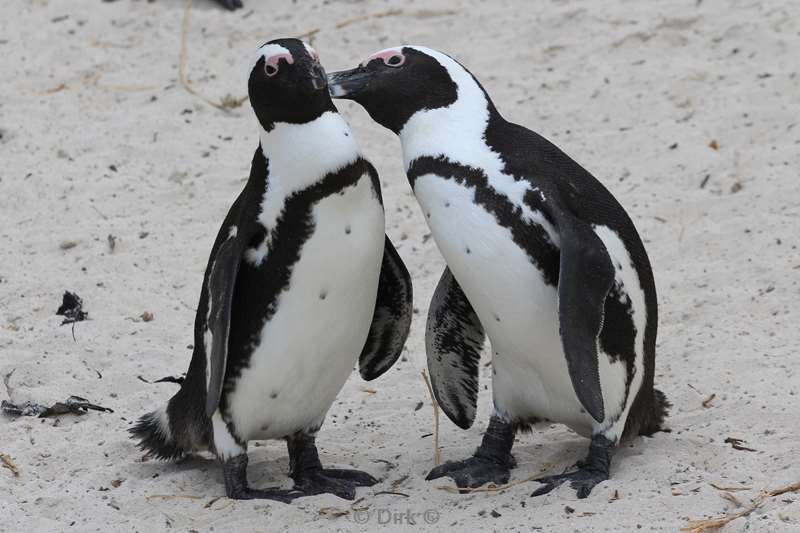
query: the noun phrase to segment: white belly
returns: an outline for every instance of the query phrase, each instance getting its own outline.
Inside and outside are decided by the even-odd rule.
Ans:
[[[275,314],[262,330],[260,346],[256,349],[229,399],[231,417],[240,435],[252,439],[279,438],[308,427],[319,425],[351,372],[365,342],[373,315],[384,245],[384,216],[382,208],[373,194],[369,178],[365,176],[354,186],[321,201],[313,209],[315,231],[302,247],[300,258],[293,268],[290,285],[280,296]]]
[[[494,216],[473,202],[475,190],[431,174],[418,177],[415,183],[415,193],[424,212],[433,236],[449,267],[473,306],[491,342],[493,371],[493,397],[496,410],[515,419],[545,419],[563,423],[582,434],[590,434],[594,420],[583,410],[575,393],[567,368],[559,333],[556,287],[546,284],[542,275],[522,249],[514,242],[510,231],[498,224]],[[624,367],[600,355],[601,384],[605,390],[618,389],[620,378],[624,389]],[[550,235],[557,233],[545,220],[541,221]],[[615,383],[614,388],[603,381],[610,381]]]

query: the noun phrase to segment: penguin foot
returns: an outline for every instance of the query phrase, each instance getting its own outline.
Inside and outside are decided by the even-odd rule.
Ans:
[[[244,7],[241,0],[218,0],[218,2],[224,7],[229,10],[233,10]]]
[[[301,492],[293,489],[289,490],[276,488],[258,489],[251,489],[247,483],[246,472],[248,461],[248,455],[244,453],[226,460],[223,467],[223,472],[227,497],[233,499],[241,500],[256,499],[268,499],[278,501],[285,503],[290,503],[293,499],[305,495]]]
[[[608,472],[598,471],[587,467],[573,472],[547,476],[535,480],[544,485],[536,490],[532,493],[533,497],[549,493],[550,492],[561,485],[565,482],[569,481],[572,488],[576,490],[577,496],[580,500],[588,497],[594,487],[609,478]]]
[[[302,491],[304,496],[308,496],[326,493],[330,493],[347,500],[355,500],[356,487],[375,485],[379,481],[366,472],[348,469],[320,469],[308,470],[292,475],[295,482],[295,490]]]
[[[438,466],[431,470],[426,479],[431,480],[446,476],[454,480],[458,488],[475,488],[490,482],[500,485],[506,484],[510,476],[510,470],[516,466],[516,462],[510,452],[513,445],[516,430],[513,424],[497,414],[493,414],[482,440],[481,444],[473,456],[465,460],[446,463]],[[464,493],[469,491],[459,491]]]
[[[287,439],[290,461],[290,476],[295,482],[295,489],[301,491],[307,496],[326,493],[330,493],[347,500],[354,500],[357,486],[372,486],[379,481],[372,476],[362,471],[347,469],[336,469],[322,468],[315,442],[315,435],[299,431]]]
[[[246,486],[239,487],[227,492],[227,497],[231,499],[243,500],[258,499],[267,499],[277,501],[284,503],[290,503],[296,498],[306,496],[303,492],[293,489],[289,490],[276,488],[258,489],[253,489]]]
[[[436,467],[427,475],[426,480],[432,480],[447,476],[454,480],[458,488],[475,488],[490,482],[500,485],[506,484],[510,476],[510,465],[505,463],[502,464],[476,455],[465,460],[445,463]],[[469,491],[459,491],[465,493]]]
[[[536,480],[544,485],[532,493],[532,497],[547,494],[565,482],[569,481],[572,488],[576,490],[578,498],[583,499],[588,497],[594,487],[598,484],[609,479],[609,471],[611,455],[614,445],[612,441],[599,434],[593,436],[589,452],[586,458],[576,464],[577,471],[542,477]]]

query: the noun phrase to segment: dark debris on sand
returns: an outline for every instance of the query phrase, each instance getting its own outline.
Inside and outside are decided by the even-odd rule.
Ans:
[[[49,407],[28,401],[18,405],[5,400],[0,403],[0,411],[9,416],[15,417],[24,416],[30,416],[42,418],[56,416],[64,414],[71,414],[84,415],[90,410],[114,413],[112,409],[90,403],[87,399],[76,396],[70,396],[63,402],[57,402]]]

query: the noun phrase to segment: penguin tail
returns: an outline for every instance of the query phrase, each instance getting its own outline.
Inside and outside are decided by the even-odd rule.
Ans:
[[[152,457],[162,460],[177,460],[185,454],[185,450],[174,439],[166,406],[153,412],[143,415],[133,427],[129,429],[133,439],[139,439],[138,447]]]
[[[642,426],[639,432],[640,435],[650,436],[654,433],[661,431],[669,432],[670,430],[663,427],[664,421],[668,414],[669,409],[672,405],[668,400],[665,394],[661,391],[654,388],[651,404],[651,412]]]

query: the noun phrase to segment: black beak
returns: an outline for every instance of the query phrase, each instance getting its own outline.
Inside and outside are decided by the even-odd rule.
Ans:
[[[319,90],[325,88],[328,84],[328,77],[325,71],[322,66],[318,64],[314,64],[310,69],[309,74],[309,78],[311,83],[314,90]]]
[[[328,84],[330,93],[332,97],[337,98],[351,99],[355,97],[368,86],[371,76],[364,67],[358,67],[350,70],[335,72],[328,75]]]

